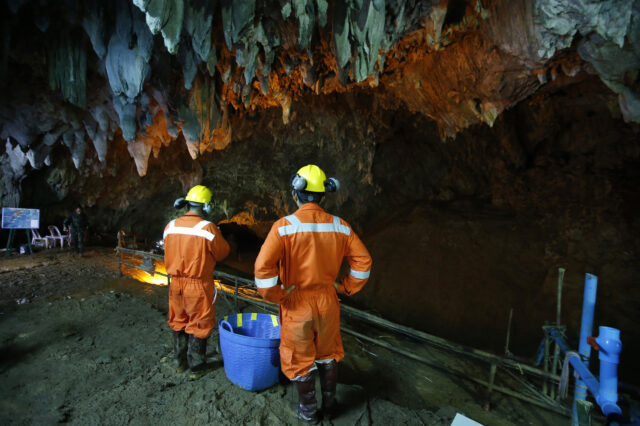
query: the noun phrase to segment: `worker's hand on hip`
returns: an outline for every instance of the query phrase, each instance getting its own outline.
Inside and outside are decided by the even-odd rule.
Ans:
[[[295,289],[295,285],[292,285],[292,286],[286,289],[286,294],[288,295],[290,293]]]

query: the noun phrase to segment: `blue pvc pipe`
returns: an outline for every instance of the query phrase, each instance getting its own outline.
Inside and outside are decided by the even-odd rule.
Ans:
[[[606,416],[610,413],[605,412],[605,405],[608,406],[612,413],[620,414],[620,410],[616,404],[618,399],[617,386],[618,386],[617,369],[619,362],[619,358],[622,347],[619,330],[614,328],[601,326],[599,328],[599,335],[595,342],[599,345],[600,373],[600,388],[599,393],[596,399],[602,410]]]
[[[587,273],[585,277],[585,283],[581,324],[579,342],[579,354],[587,372],[591,349],[586,339],[592,335],[594,311],[595,307],[597,284],[597,276]],[[581,379],[577,379],[575,384],[574,399],[572,411],[572,425],[578,426],[578,421],[576,400],[585,400],[587,396],[587,384]],[[592,378],[594,376],[589,372]]]
[[[599,329],[599,337],[595,340],[599,347],[600,369],[600,383],[592,374],[581,358],[576,355],[571,355],[569,361],[579,375],[579,379],[576,382],[580,381],[593,394],[596,401],[604,415],[608,417],[612,415],[622,415],[622,410],[617,404],[618,395],[617,392],[617,367],[622,345],[619,338],[620,334],[619,330],[613,328],[600,326]],[[579,398],[574,398],[574,410],[575,408],[575,400]]]

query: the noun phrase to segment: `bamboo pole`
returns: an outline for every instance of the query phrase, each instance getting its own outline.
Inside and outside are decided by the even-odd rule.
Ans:
[[[346,305],[341,305],[341,310],[345,313],[366,320],[371,323],[396,331],[414,338],[454,352],[490,363],[495,362],[499,365],[519,371],[524,371],[534,376],[541,378],[546,378],[554,381],[559,382],[559,376],[544,372],[540,369],[526,365],[510,359],[502,357],[464,345],[448,341],[445,339],[389,321],[364,312]]]
[[[140,268],[140,265],[135,265],[124,262],[121,262],[121,264],[126,266],[142,270],[144,271],[144,269]],[[163,275],[161,276],[169,277],[169,275],[159,272],[155,271],[154,274]]]
[[[487,352],[449,341],[445,339],[389,321],[347,305],[341,304],[341,311],[345,314],[361,319],[373,324],[398,332],[423,342],[429,343],[435,346],[443,348],[459,354],[482,360],[488,363],[496,362],[499,365],[519,371],[524,371],[534,376],[541,378],[546,378],[557,383],[561,379],[558,375],[547,373],[540,369],[524,364],[518,362],[511,359],[495,355]],[[237,280],[241,283],[253,288],[254,284],[252,280],[245,279],[228,273],[216,271],[213,273],[218,278],[227,279],[231,281]]]
[[[403,355],[407,357],[448,373],[488,388],[489,383],[485,381],[471,377],[463,373],[442,366],[417,355],[392,345],[346,328],[341,329],[346,333],[378,345],[383,347],[389,350]],[[497,385],[493,385],[492,389],[505,394],[535,405],[544,408],[549,409],[559,414],[570,416],[570,411],[564,407],[557,405],[550,405],[517,392]]]
[[[341,330],[347,334],[354,336],[362,340],[370,342],[394,352],[437,369],[483,386],[489,388],[490,384],[485,381],[471,377],[466,374],[443,366],[435,362],[410,352],[387,343],[381,340],[370,337],[345,327],[341,327]],[[570,416],[570,411],[564,407],[557,405],[551,405],[515,391],[499,386],[492,384],[491,389],[543,408],[549,409],[561,415]],[[265,302],[255,300],[238,295],[238,299],[256,305],[273,312],[277,312],[277,305]]]
[[[507,331],[506,335],[505,346],[504,355],[507,356],[510,354],[509,348],[510,340],[511,328],[513,313],[513,308],[510,308]]]
[[[523,371],[539,378],[545,378],[559,383],[560,376],[545,372],[542,370],[516,361],[511,359],[495,355],[487,352],[449,341],[445,339],[389,321],[347,305],[341,304],[341,311],[345,314],[400,333],[426,343],[449,350],[453,352],[490,363],[494,362],[498,365],[519,371]],[[247,279],[228,273],[216,270],[213,275],[219,279],[226,279],[235,283],[236,281],[253,289],[254,284],[253,280]],[[129,249],[119,248],[122,252],[134,254],[143,255],[148,254],[155,258],[162,259],[162,256],[151,254],[147,252]],[[252,299],[247,298],[237,295],[238,299],[254,302]]]
[[[164,256],[144,251],[130,249],[122,247],[117,247],[116,249],[117,251],[125,253],[138,255],[142,257],[145,256],[164,261]]]
[[[490,411],[492,407],[491,395],[494,386],[497,369],[497,365],[493,362],[490,367],[489,376],[489,380],[487,388],[487,395],[486,402],[483,408],[486,411]]]
[[[341,331],[377,345],[445,372],[488,388],[489,394],[494,390],[541,407],[546,408],[563,415],[569,415],[569,410],[561,406],[551,405],[509,389],[495,385],[494,381],[498,363],[508,362],[507,366],[512,365],[520,365],[511,360],[507,360],[472,348],[472,353],[462,353],[476,358],[483,359],[487,356],[498,361],[491,364],[489,382],[471,377],[466,374],[444,366],[420,356],[377,339],[365,335],[342,326]],[[417,332],[420,337],[425,338],[447,348],[451,348],[455,351],[462,351],[465,346],[450,343],[445,340],[384,320],[345,305],[340,305],[347,313],[366,319],[375,324],[389,324],[396,328],[402,329],[404,334],[412,336],[411,332]],[[215,272],[219,278],[231,278],[234,282],[234,299],[242,300],[260,307],[268,311],[278,312],[275,304],[252,299],[238,294],[238,287],[240,282],[253,285],[252,281],[222,272]],[[134,250],[118,248],[119,251],[143,255],[147,253]],[[124,265],[139,268],[138,265],[133,265],[122,262]],[[526,370],[527,366],[521,365],[522,370]],[[529,369],[538,370],[530,367]]]
[[[561,305],[562,293],[563,281],[565,270],[564,268],[558,268],[557,300],[556,313],[556,326],[559,327],[561,326]],[[554,340],[554,352],[552,365],[551,370],[552,375],[557,373],[560,355],[560,349],[557,343],[556,344]],[[550,394],[551,398],[555,398],[555,386],[552,386]]]

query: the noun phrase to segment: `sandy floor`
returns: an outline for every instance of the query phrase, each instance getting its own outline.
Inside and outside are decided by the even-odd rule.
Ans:
[[[0,260],[0,424],[51,424],[59,422],[81,424],[297,424],[290,411],[296,399],[293,387],[285,382],[260,392],[246,391],[230,383],[221,367],[200,380],[190,381],[185,374],[177,374],[166,361],[170,340],[166,319],[167,287],[153,286],[118,277],[113,250],[93,248],[82,259],[60,249]],[[496,393],[492,412],[481,409],[482,389],[387,351],[345,336],[346,359],[341,366],[338,396],[344,407],[342,414],[333,424],[346,425],[395,424],[448,425],[458,411],[484,424],[566,424],[567,419]],[[230,303],[219,301],[216,308],[218,317],[233,313]],[[244,305],[239,309],[246,312],[256,311],[252,306]]]

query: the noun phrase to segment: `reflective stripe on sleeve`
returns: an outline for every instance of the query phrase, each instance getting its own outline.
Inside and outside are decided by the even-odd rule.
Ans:
[[[291,215],[284,218],[293,224],[283,226],[278,229],[280,236],[290,235],[303,232],[332,232],[341,233],[349,236],[352,230],[347,226],[341,224],[339,217],[333,216],[333,223],[301,223],[298,218],[293,215]]]
[[[350,275],[358,279],[365,279],[369,278],[370,274],[370,270],[368,271],[359,271],[351,269],[350,270]]]
[[[255,278],[255,283],[258,288],[269,288],[273,287],[277,285],[278,277],[280,276],[276,275],[275,277],[262,279]]]

